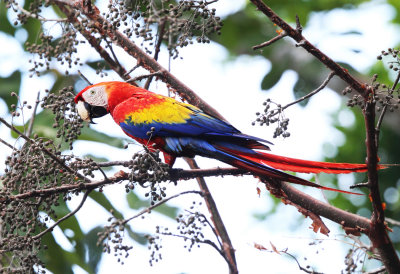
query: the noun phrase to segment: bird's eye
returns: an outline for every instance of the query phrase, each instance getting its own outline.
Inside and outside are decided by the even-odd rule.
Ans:
[[[90,89],[90,94],[93,95],[96,93],[96,90],[92,89],[91,91]]]

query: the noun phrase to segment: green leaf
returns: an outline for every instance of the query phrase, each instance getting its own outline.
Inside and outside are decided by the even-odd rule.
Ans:
[[[26,42],[32,43],[41,44],[41,42],[38,38],[41,31],[41,24],[39,20],[31,18],[28,18],[27,21],[22,27],[27,31],[28,35]],[[26,0],[23,8],[26,10],[30,10],[30,5],[31,5],[33,1],[31,0]],[[25,49],[26,51],[26,47],[25,45]]]
[[[7,11],[5,1],[0,1],[0,23],[1,21],[0,27],[0,31],[3,32],[7,33],[11,35],[14,35],[15,31],[15,29],[13,25],[11,25],[7,17]]]
[[[58,245],[55,240],[53,235],[50,233],[48,233],[42,237],[42,243],[47,246],[47,250],[41,250],[38,255],[45,264],[46,268],[54,273],[58,273],[73,274],[72,265],[73,267],[73,261],[70,260],[71,257],[66,254],[67,252]]]
[[[11,103],[12,104],[16,104],[17,102],[17,98],[11,96],[11,92],[19,93],[21,81],[21,72],[17,70],[16,70],[9,76],[4,78],[0,77],[0,98],[4,100],[10,110]]]
[[[112,146],[119,148],[123,148],[124,144],[123,139],[116,137],[112,137],[103,133],[97,131],[85,126],[81,131],[81,135],[79,136],[79,140],[85,140],[90,141],[99,142]]]
[[[78,222],[75,216],[72,216],[63,221],[58,225],[63,232],[67,229],[73,230],[73,237],[66,237],[74,247],[74,251],[70,252],[65,250],[55,242],[54,236],[50,233],[48,233],[43,237],[43,241],[49,249],[44,252],[40,253],[41,258],[43,259],[46,265],[46,268],[55,273],[73,273],[72,266],[75,264],[90,273],[94,273],[93,269],[85,261],[86,247],[83,241],[86,237],[82,231]],[[60,196],[58,206],[52,206],[58,219],[71,212],[64,201]]]
[[[92,191],[89,195],[90,198],[92,199],[104,208],[107,212],[113,211],[113,215],[117,218],[119,219],[123,219],[123,214],[115,208],[109,200],[104,194],[104,193],[97,191]]]
[[[97,246],[98,234],[100,232],[104,229],[102,228],[104,227],[98,226],[88,232],[83,240],[84,245],[85,244],[87,252],[87,263],[93,271],[95,273],[97,273],[99,263],[103,254],[101,246]]]
[[[277,65],[273,64],[275,65],[272,65],[271,69],[264,77],[261,83],[261,87],[263,90],[267,90],[271,88],[280,80],[282,75],[286,69],[284,66]]]
[[[149,201],[145,200],[142,200],[132,191],[127,194],[126,193],[126,197],[128,204],[131,209],[133,209],[137,210],[144,207],[148,207],[149,205]]]

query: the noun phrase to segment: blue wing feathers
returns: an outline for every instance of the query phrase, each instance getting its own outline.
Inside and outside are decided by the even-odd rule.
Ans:
[[[216,118],[203,113],[198,110],[197,109],[185,123],[167,123],[155,122],[139,124],[128,119],[119,124],[123,129],[123,130],[136,137],[145,139],[150,137],[146,134],[154,127],[153,136],[162,137],[195,137],[207,140],[211,142],[229,141],[247,147],[255,149],[264,149],[269,150],[268,146],[260,143],[273,144],[268,141],[263,139],[243,134],[233,126],[228,123]]]

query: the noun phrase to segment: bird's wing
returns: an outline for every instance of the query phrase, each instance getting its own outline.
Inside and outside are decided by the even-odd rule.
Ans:
[[[250,148],[268,149],[268,147],[262,143],[271,143],[267,141],[256,137],[245,135],[228,123],[205,113],[198,108],[192,105],[179,102],[171,98],[160,96],[165,99],[154,103],[148,103],[147,99],[133,97],[118,105],[112,113],[114,120],[129,134],[142,139],[149,138],[149,134],[155,137],[194,137],[206,139],[210,141],[217,140],[222,140],[231,141],[242,144]]]

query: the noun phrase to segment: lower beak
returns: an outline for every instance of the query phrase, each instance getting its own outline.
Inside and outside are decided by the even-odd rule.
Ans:
[[[78,101],[77,106],[78,113],[83,120],[85,121],[89,121],[90,123],[95,124],[92,119],[101,117],[107,114],[108,112],[106,107],[100,106],[93,106],[83,101]]]
[[[90,116],[90,109],[87,103],[86,103],[82,101],[78,101],[76,105],[76,106],[78,113],[80,116],[84,121],[88,121],[92,123],[93,123]]]

